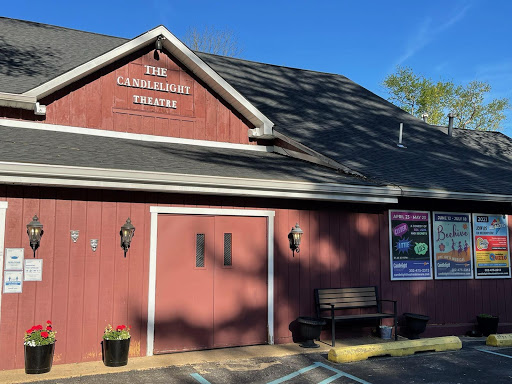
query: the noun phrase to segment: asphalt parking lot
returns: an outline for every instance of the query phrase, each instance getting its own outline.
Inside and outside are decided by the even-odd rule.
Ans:
[[[315,354],[299,355],[277,358],[264,358],[218,363],[208,363],[139,371],[135,371],[38,382],[46,384],[69,384],[74,383],[87,384],[166,383],[214,384],[227,383],[267,383],[272,384],[285,383],[289,384],[308,383],[322,384],[363,383],[381,384],[438,383],[512,383],[512,348],[502,348],[488,347],[481,343],[465,343],[462,350],[449,352],[423,353],[405,357],[380,357],[354,363],[338,364],[329,363],[325,354]]]

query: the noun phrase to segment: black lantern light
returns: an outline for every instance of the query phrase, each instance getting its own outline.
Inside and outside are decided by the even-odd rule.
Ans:
[[[34,215],[33,220],[28,224],[27,225],[27,233],[29,237],[30,243],[30,245],[33,250],[34,254],[34,259],[36,250],[39,248],[41,238],[44,232],[43,230],[43,226],[39,221],[37,215]]]
[[[290,249],[293,251],[291,252],[295,252],[299,253],[300,251],[300,246],[301,238],[303,234],[303,232],[298,223],[297,222],[294,228],[293,226],[288,236],[288,237],[290,244]]]
[[[156,51],[157,51],[161,52],[163,48],[163,43],[164,37],[160,35],[155,42],[155,47]]]
[[[121,246],[124,250],[124,256],[125,258],[127,252],[130,247],[131,241],[134,235],[135,229],[135,228],[132,224],[130,218],[128,218],[125,223],[121,228],[120,234],[121,238]]]

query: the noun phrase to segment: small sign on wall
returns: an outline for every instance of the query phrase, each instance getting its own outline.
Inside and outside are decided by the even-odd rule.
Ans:
[[[42,281],[42,276],[43,260],[41,259],[28,259],[24,261],[25,265],[24,272],[24,281]]]
[[[24,248],[5,248],[5,270],[23,270],[24,254]]]
[[[23,271],[4,271],[3,293],[22,293]]]

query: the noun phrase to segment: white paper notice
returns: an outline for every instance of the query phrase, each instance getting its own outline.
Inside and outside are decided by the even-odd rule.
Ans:
[[[27,259],[23,262],[25,263],[24,274],[24,281],[42,281],[42,274],[43,260],[41,259]]]
[[[23,270],[24,252],[24,248],[5,248],[5,270]]]
[[[22,289],[23,271],[4,271],[3,293],[22,293]]]

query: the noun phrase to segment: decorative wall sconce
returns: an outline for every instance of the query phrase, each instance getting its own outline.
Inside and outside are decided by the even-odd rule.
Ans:
[[[96,251],[98,246],[98,241],[100,240],[96,239],[91,239],[90,241],[90,245],[93,252],[95,252]]]
[[[41,238],[44,233],[43,229],[43,225],[39,222],[37,215],[34,215],[33,220],[28,224],[27,225],[27,233],[29,237],[30,243],[30,245],[33,250],[34,254],[34,259],[36,250],[39,248]]]
[[[155,49],[160,52],[162,51],[163,47],[163,41],[165,38],[161,35],[160,35],[155,42]]]
[[[76,243],[78,239],[79,235],[79,230],[71,230],[70,232],[71,238],[74,244],[75,243]]]
[[[124,257],[126,257],[126,254],[130,246],[133,236],[134,236],[135,228],[132,224],[130,218],[128,218],[125,223],[121,228],[120,234],[121,240],[121,247],[123,248],[124,252]]]
[[[298,223],[297,222],[294,228],[293,226],[288,236],[288,237],[290,244],[290,248],[292,251],[294,256],[295,251],[297,253],[301,252],[300,251],[300,246],[301,238],[303,234],[303,232]]]

